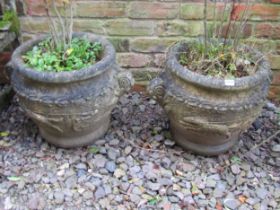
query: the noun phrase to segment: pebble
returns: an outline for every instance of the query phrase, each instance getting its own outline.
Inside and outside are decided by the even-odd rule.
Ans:
[[[155,191],[159,190],[161,186],[159,183],[148,182],[147,185],[147,186],[150,190]]]
[[[107,161],[109,162],[106,162],[105,168],[111,173],[114,173],[116,169],[116,165],[115,162],[111,161]]]
[[[119,151],[118,151],[115,149],[110,148],[108,151],[107,156],[108,154],[109,159],[114,160],[114,162],[117,158],[118,156],[119,158]]]
[[[118,170],[117,168],[114,172],[114,176],[117,178],[120,178],[126,175],[126,174],[123,170],[118,168]]]
[[[275,152],[280,153],[280,144],[277,144],[272,147],[272,151]]]
[[[109,144],[111,146],[115,146],[119,145],[120,141],[118,139],[114,139],[110,141]]]
[[[204,157],[184,150],[175,144],[169,131],[169,125],[166,114],[155,101],[151,101],[148,96],[142,96],[138,93],[127,93],[119,102],[112,112],[112,120],[111,125],[104,138],[97,141],[92,146],[77,148],[69,150],[56,147],[45,142],[39,134],[38,129],[32,121],[26,117],[14,100],[11,106],[0,113],[0,132],[8,131],[9,135],[0,139],[0,145],[6,147],[1,149],[0,164],[5,163],[5,169],[0,177],[0,204],[5,209],[74,209],[78,208],[87,210],[92,209],[155,209],[176,210],[184,207],[191,210],[200,209],[216,209],[218,203],[225,209],[277,209],[280,196],[280,179],[278,175],[280,165],[279,138],[274,138],[250,152],[250,149],[280,129],[276,111],[267,107],[263,109],[262,114],[244,134],[240,136],[239,141],[234,149],[215,157]],[[91,152],[90,147],[98,147],[98,153]],[[10,181],[11,177],[21,179],[17,181]],[[120,140],[125,138],[131,142]],[[234,156],[240,158],[235,161]],[[241,201],[243,195],[246,200]]]
[[[105,197],[106,194],[104,188],[100,186],[101,187],[98,187],[94,195],[95,195],[95,199],[98,200],[104,197]]]
[[[228,208],[233,210],[237,209],[240,204],[240,202],[238,200],[229,198],[226,198],[224,201],[224,205]]]
[[[167,146],[171,146],[171,147],[175,145],[175,142],[168,139],[164,141],[164,144]]]
[[[56,203],[58,204],[62,204],[64,201],[64,193],[59,191],[56,191],[54,194],[54,198]]]
[[[257,196],[261,199],[265,199],[268,193],[268,191],[267,190],[262,188],[258,188],[256,191]]]
[[[240,168],[237,164],[233,164],[232,166],[231,164],[231,169],[232,173],[236,175],[240,173]]]

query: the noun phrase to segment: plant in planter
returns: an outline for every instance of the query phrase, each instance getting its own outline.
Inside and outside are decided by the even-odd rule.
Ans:
[[[12,75],[12,84],[19,98],[19,103],[28,116],[38,125],[41,135],[49,142],[62,147],[71,147],[88,145],[101,136],[107,131],[110,121],[111,112],[117,101],[120,95],[129,90],[133,82],[131,74],[127,72],[121,72],[115,60],[115,51],[111,43],[104,38],[93,34],[83,33],[72,33],[73,18],[72,15],[72,3],[65,0],[59,1],[60,7],[57,6],[58,1],[45,1],[46,6],[51,4],[53,8],[49,10],[50,6],[46,7],[46,12],[48,16],[51,32],[51,36],[39,36],[23,44],[14,51],[12,58],[12,65],[14,69]],[[55,19],[50,15],[50,11],[54,11],[57,18]],[[71,15],[61,15],[63,10],[66,13]]]
[[[203,39],[191,42],[179,42],[170,48],[167,57],[165,71],[161,73],[158,77],[152,80],[148,88],[149,93],[159,101],[166,111],[169,117],[172,135],[175,141],[184,148],[188,149],[200,154],[209,155],[215,155],[226,151],[232,147],[237,141],[239,136],[245,129],[249,127],[254,120],[260,113],[265,102],[271,79],[272,76],[269,63],[265,57],[258,51],[245,45],[240,44],[241,34],[244,29],[249,16],[249,4],[243,5],[244,10],[241,15],[237,15],[236,10],[239,6],[233,1],[232,5],[225,4],[221,17],[217,17],[215,8],[214,10],[214,23],[208,27],[207,0],[204,0],[204,28],[205,34]]]

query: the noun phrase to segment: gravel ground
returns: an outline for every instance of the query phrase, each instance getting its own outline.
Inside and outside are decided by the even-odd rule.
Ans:
[[[45,142],[38,133],[38,129],[23,113],[15,99],[10,107],[3,111],[0,116],[0,209],[138,209],[191,209],[280,209],[280,135],[273,138],[267,138],[279,130],[279,108],[268,102],[261,115],[253,124],[240,138],[239,144],[230,151],[217,157],[203,157],[184,151],[170,140],[170,134],[168,130],[168,121],[163,111],[155,101],[144,95],[134,92],[122,97],[118,105],[113,111],[111,127],[105,137],[99,140],[92,146],[68,150],[57,148]]]

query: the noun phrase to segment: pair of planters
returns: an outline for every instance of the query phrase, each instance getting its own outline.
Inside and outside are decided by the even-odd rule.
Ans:
[[[14,53],[12,59],[13,68],[12,83],[15,90],[18,95],[21,106],[29,117],[38,125],[41,135],[52,144],[63,147],[75,147],[89,144],[104,134],[109,127],[111,111],[116,104],[119,97],[133,85],[133,79],[130,73],[121,71],[115,60],[115,51],[113,47],[106,39],[90,34],[79,33],[74,35],[80,37],[84,36],[92,42],[97,41],[102,44],[104,51],[103,58],[93,66],[77,71],[53,73],[37,71],[26,67],[21,57],[26,51],[47,37],[39,37],[21,45]],[[201,154],[213,155],[226,151],[234,145],[238,138],[239,134],[247,128],[259,114],[264,103],[268,90],[271,74],[268,61],[262,58],[256,75],[235,79],[233,86],[228,86],[224,80],[212,78],[195,73],[181,66],[178,61],[178,53],[186,48],[188,44],[178,43],[171,48],[168,53],[165,71],[157,78],[152,80],[147,91],[158,100],[169,116],[173,138],[178,144],[185,148]],[[261,57],[261,53],[253,52]]]

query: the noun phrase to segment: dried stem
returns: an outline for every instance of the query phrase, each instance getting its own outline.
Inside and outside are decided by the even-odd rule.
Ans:
[[[238,44],[240,40],[241,33],[244,31],[245,27],[250,15],[249,8],[249,0],[247,0],[246,6],[241,18],[240,21],[239,27],[237,28],[236,33],[234,37],[234,41],[233,45],[235,50],[237,49]]]
[[[203,21],[204,27],[204,43],[205,51],[204,58],[206,54],[207,56],[207,46],[208,38],[207,23],[207,0],[204,0],[204,17]]]
[[[217,22],[216,17],[217,19],[216,10],[217,4],[217,0],[214,0],[214,5],[213,18],[214,24],[212,34],[212,38],[216,38],[216,32],[215,34],[216,29],[217,25],[216,27]]]
[[[233,13],[235,8],[235,0],[233,0],[231,11],[229,15],[227,27],[224,39],[223,46],[223,50],[224,52],[224,48],[226,44],[229,34],[231,28],[232,22]]]
[[[227,8],[228,0],[226,0],[225,3],[221,18],[223,19],[221,20],[217,36],[219,38],[221,38],[222,35],[223,25],[225,21],[226,13]]]
[[[69,39],[68,40],[71,45],[72,40],[73,28],[73,4],[72,0],[70,0],[70,23],[68,28],[69,30],[68,35]]]
[[[55,46],[57,46],[59,41],[58,34],[57,29],[56,31],[56,26],[54,21],[52,17],[51,19],[51,17],[48,6],[47,0],[44,0],[46,13],[48,18],[48,22],[52,37],[53,41]]]
[[[62,30],[62,37],[60,41],[61,41],[63,45],[63,49],[66,50],[66,41],[65,28],[62,17],[61,16],[55,4],[55,2],[56,1],[52,0],[52,5],[56,14],[56,16],[57,16],[60,23],[60,26]]]

